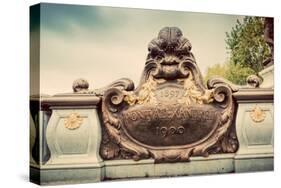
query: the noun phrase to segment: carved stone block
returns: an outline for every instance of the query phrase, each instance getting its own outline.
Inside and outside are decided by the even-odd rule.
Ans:
[[[209,80],[207,89],[203,83],[202,77],[191,50],[191,44],[188,39],[184,38],[180,29],[173,27],[165,27],[159,33],[158,37],[150,42],[148,48],[149,52],[147,58],[141,80],[140,84],[135,90],[133,83],[128,80],[124,82],[122,87],[110,87],[104,91],[102,103],[102,117],[106,136],[102,139],[109,139],[101,149],[102,158],[109,159],[120,158],[121,151],[127,152],[132,159],[137,160],[148,158],[153,158],[157,162],[166,162],[189,161],[190,156],[207,156],[212,153],[236,152],[238,145],[232,126],[235,109],[232,94],[235,90],[228,83],[221,79],[217,79]]]
[[[46,135],[47,137],[47,142],[51,153],[51,157],[47,164],[48,165],[67,165],[86,164],[91,166],[98,163],[102,161],[99,156],[99,145],[101,137],[101,132],[96,109],[54,109],[50,120],[48,124]]]
[[[237,128],[237,134],[239,141],[240,146],[238,152],[236,153],[240,155],[245,154],[256,154],[271,153],[273,156],[273,119],[273,105],[269,103],[260,103],[256,104],[239,104],[240,111],[237,115],[237,122],[236,126]]]

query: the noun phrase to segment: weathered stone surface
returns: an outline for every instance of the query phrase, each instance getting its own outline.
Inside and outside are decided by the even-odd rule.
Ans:
[[[101,152],[102,157],[106,159],[113,159],[120,158],[121,151],[126,151],[132,158],[136,160],[148,158],[154,158],[156,162],[167,162],[188,161],[190,156],[195,155],[208,156],[209,153],[234,152],[238,147],[235,133],[231,127],[235,110],[232,94],[234,90],[228,83],[221,79],[216,79],[208,81],[208,88],[204,85],[201,74],[191,50],[191,43],[184,37],[180,29],[173,27],[165,27],[159,33],[158,37],[150,42],[148,46],[149,53],[148,54],[140,84],[134,91],[134,87],[125,87],[126,83],[121,86],[107,88],[104,92],[102,103],[102,117],[104,125],[105,133],[107,141],[102,143]]]
[[[160,33],[158,38],[153,40],[149,45],[149,52],[140,85],[135,90],[133,82],[128,79],[120,79],[103,88],[96,90],[89,90],[86,81],[77,80],[74,93],[69,93],[43,97],[31,101],[33,109],[31,115],[30,180],[40,184],[60,184],[93,182],[124,178],[134,178],[209,174],[273,170],[273,142],[274,138],[273,129],[273,88],[259,88],[255,77],[249,78],[252,84],[248,86],[238,87],[225,80],[217,78],[208,81],[207,87],[204,86],[201,75],[191,51],[191,45],[189,41],[182,37],[182,32],[175,28],[164,28]]]

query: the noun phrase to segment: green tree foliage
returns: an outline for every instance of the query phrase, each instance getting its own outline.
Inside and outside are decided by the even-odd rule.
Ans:
[[[243,67],[239,64],[229,63],[230,62],[223,64],[216,64],[211,67],[208,68],[207,73],[204,79],[205,79],[205,82],[212,77],[222,77],[236,84],[241,85],[242,85],[246,84],[246,79],[249,75],[254,74],[255,74],[255,71],[248,67]]]
[[[264,34],[264,19],[260,17],[248,17],[248,16],[243,19],[243,24],[237,19],[237,23],[230,33],[226,32],[226,41],[227,47],[230,51],[230,61],[234,63],[235,65],[239,64],[243,67],[248,67],[252,69],[257,73],[263,69],[262,63],[270,56],[270,50],[268,46],[265,41],[263,34]]]
[[[204,78],[204,79],[206,83],[208,79],[209,80],[212,77],[216,76],[225,78],[228,76],[226,75],[228,68],[228,64],[226,63],[224,64],[216,64],[210,67],[208,67],[207,72]]]
[[[225,78],[234,83],[239,85],[243,85],[246,84],[246,80],[249,75],[255,74],[255,71],[252,69],[248,67],[244,67],[240,64],[228,63],[227,71],[226,72],[226,76]]]
[[[236,84],[242,85],[246,83],[246,78],[252,74],[256,74],[263,69],[263,63],[270,55],[270,49],[265,40],[263,35],[264,33],[264,19],[260,17],[245,17],[242,23],[237,19],[237,24],[233,27],[231,31],[226,33],[226,44],[229,51],[230,55],[228,62],[224,64],[217,64],[211,67],[209,67],[206,75],[205,80],[207,80],[213,76],[220,76],[225,78],[231,81]]]

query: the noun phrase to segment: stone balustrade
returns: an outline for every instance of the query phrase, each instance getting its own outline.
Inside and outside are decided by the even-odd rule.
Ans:
[[[153,159],[147,159],[136,161],[131,159],[125,160],[103,160],[100,155],[100,148],[102,132],[102,123],[100,118],[101,108],[101,97],[96,96],[89,94],[66,94],[37,98],[31,98],[31,108],[38,109],[38,113],[31,113],[32,118],[30,119],[31,133],[31,154],[30,161],[32,180],[35,181],[37,176],[43,184],[52,184],[86,182],[92,182],[110,179],[128,178],[145,177],[150,176],[155,177],[166,176],[191,175],[206,173],[239,172],[243,172],[265,170],[273,170],[273,142],[274,138],[273,129],[273,89],[251,88],[247,89],[241,89],[233,95],[238,110],[235,115],[236,132],[239,142],[239,147],[236,153],[230,154],[215,154],[208,157],[191,157],[190,162],[172,164],[168,163],[155,164]]]

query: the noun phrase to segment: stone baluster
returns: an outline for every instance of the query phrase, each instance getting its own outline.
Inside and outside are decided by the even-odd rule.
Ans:
[[[235,159],[235,172],[261,171],[268,170],[273,170],[274,143],[273,142],[274,138],[273,129],[274,121],[273,114],[274,116],[273,107],[273,89],[252,88],[254,89],[242,89],[235,93],[234,96],[237,102],[238,106],[238,110],[236,120],[236,127],[237,135],[239,142],[239,148],[236,154]]]
[[[99,155],[99,151],[101,139],[101,127],[98,115],[97,108],[100,101],[99,97],[88,94],[78,94],[75,93],[71,94],[65,94],[57,95],[42,100],[41,105],[46,107],[52,110],[52,114],[48,123],[46,130],[46,140],[50,153],[50,159],[41,167],[47,175],[43,176],[45,179],[40,181],[46,182],[51,181],[73,181],[81,179],[81,181],[85,178],[92,181],[95,179],[99,182],[103,176],[102,171],[103,161]],[[79,173],[74,174],[73,169],[79,169]],[[64,173],[62,174],[59,169],[64,169]],[[48,173],[48,171],[52,171],[52,173]]]

